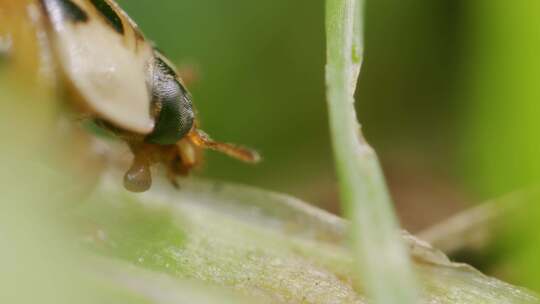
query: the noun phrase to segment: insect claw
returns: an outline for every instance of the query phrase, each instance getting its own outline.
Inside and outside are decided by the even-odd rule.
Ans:
[[[147,191],[151,187],[152,181],[149,164],[143,163],[134,162],[131,168],[125,173],[124,178],[124,187],[128,190],[132,192],[138,193]]]

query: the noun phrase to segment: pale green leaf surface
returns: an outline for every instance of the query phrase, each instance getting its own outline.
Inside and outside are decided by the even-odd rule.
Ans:
[[[88,244],[99,254],[132,263],[153,273],[165,273],[172,278],[187,279],[229,289],[240,295],[256,298],[263,303],[366,303],[361,284],[353,273],[353,257],[343,244],[347,224],[342,220],[290,197],[247,187],[208,181],[182,180],[182,191],[177,191],[161,180],[149,193],[138,195],[126,193],[111,179],[79,210],[80,215],[93,222],[103,237]],[[537,303],[537,298],[527,291],[485,276],[470,267],[449,262],[444,255],[405,233],[404,238],[414,258],[415,266],[423,287],[423,303]],[[120,275],[120,281],[137,281],[139,276],[135,273]],[[161,289],[159,280],[153,283],[157,290]]]

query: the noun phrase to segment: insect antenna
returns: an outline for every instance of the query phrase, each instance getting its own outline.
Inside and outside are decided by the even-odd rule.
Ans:
[[[259,153],[249,148],[243,147],[228,143],[217,142],[211,139],[204,131],[197,129],[193,129],[188,135],[191,140],[195,145],[223,153],[233,158],[249,163],[258,163],[261,159]]]

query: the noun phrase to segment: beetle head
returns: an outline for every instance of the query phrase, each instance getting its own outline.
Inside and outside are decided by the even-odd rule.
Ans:
[[[174,145],[191,131],[193,127],[195,118],[190,94],[180,81],[175,71],[168,63],[158,56],[155,60],[153,71],[151,87],[153,100],[153,108],[156,118],[156,124],[154,130],[146,139],[147,142],[162,145]]]

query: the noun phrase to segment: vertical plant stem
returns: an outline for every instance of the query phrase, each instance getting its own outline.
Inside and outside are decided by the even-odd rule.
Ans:
[[[352,246],[357,258],[357,273],[368,294],[376,304],[398,304],[417,303],[418,291],[409,256],[400,236],[399,227],[378,159],[374,151],[367,143],[361,133],[354,106],[354,95],[363,57],[363,0],[327,0],[326,6],[327,48],[327,67],[326,74],[329,114],[338,176],[340,184],[340,191],[345,214],[351,221],[351,230]]]

